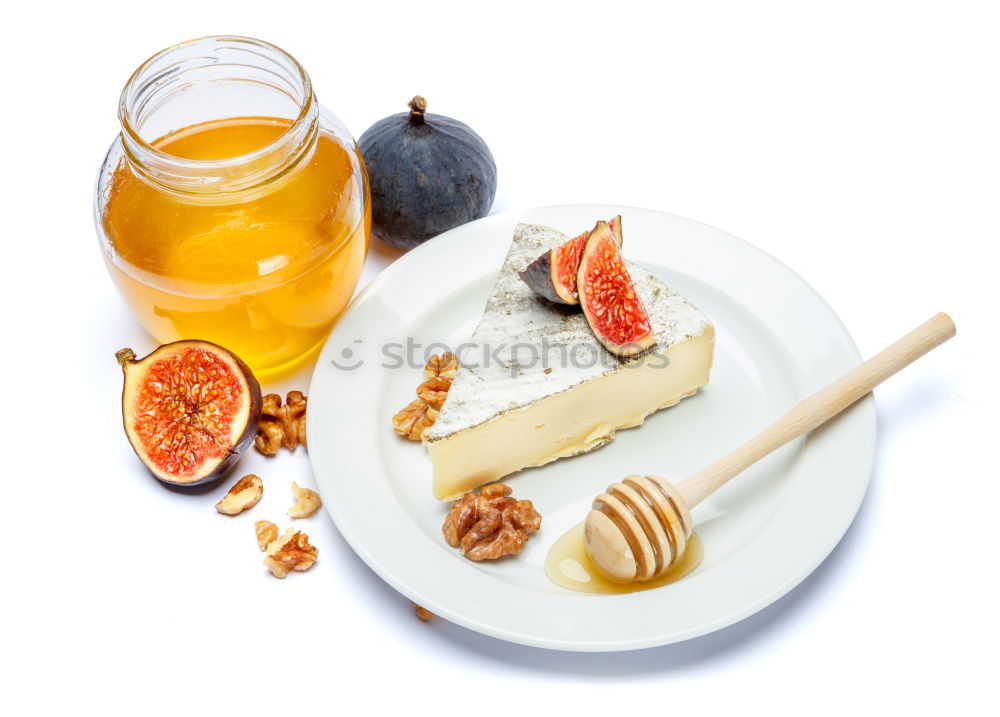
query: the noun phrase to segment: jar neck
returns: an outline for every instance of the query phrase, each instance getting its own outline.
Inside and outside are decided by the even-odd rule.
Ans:
[[[202,38],[175,45],[151,57],[136,70],[122,92],[119,108],[122,148],[127,159],[140,176],[168,193],[205,200],[230,200],[237,195],[266,187],[290,173],[313,152],[319,132],[319,110],[308,75],[292,56],[268,43],[246,37],[220,36]],[[288,128],[269,144],[242,155],[213,159],[189,159],[168,154],[153,143],[177,131],[214,121],[248,117],[262,117],[288,120]]]

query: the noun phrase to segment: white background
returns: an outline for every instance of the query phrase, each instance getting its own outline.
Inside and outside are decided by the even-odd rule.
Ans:
[[[4,556],[0,621],[0,710],[5,714],[352,714],[363,708],[461,715],[589,712],[599,707],[684,714],[759,711],[780,714],[901,709],[982,713],[996,710],[998,472],[996,458],[997,243],[1000,238],[1000,25],[992,3],[850,2],[654,3],[305,3],[202,2],[140,3],[26,3],[5,9],[3,151],[4,469],[0,478]],[[504,644],[438,620],[427,624],[355,557],[323,514],[307,523],[322,558],[313,570],[278,582],[264,571],[252,537],[252,520],[285,511],[291,495],[273,487],[253,513],[227,520],[211,507],[227,486],[194,497],[169,492],[146,475],[121,434],[115,350],[129,344],[141,354],[154,347],[118,298],[103,268],[92,227],[91,198],[94,175],[115,132],[117,92],[140,60],[173,42],[215,32],[256,35],[288,49],[309,69],[320,99],[356,134],[421,92],[437,111],[467,121],[489,142],[500,169],[496,211],[559,203],[604,202],[650,207],[697,219],[740,235],[791,266],[831,303],[868,356],[939,309],[954,315],[960,336],[878,390],[880,444],[871,489],[853,527],[827,562],[790,595],[750,619],[713,635],[670,647],[617,655],[562,654]],[[239,470],[313,485],[303,450],[268,463],[253,453]],[[365,282],[396,255],[374,242]],[[269,390],[307,387],[307,370]]]

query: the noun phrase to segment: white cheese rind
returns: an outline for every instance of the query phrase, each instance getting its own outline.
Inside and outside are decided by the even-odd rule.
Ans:
[[[433,493],[442,501],[525,468],[590,451],[612,440],[617,430],[640,425],[650,413],[675,404],[694,393],[708,381],[714,346],[714,332],[710,327],[700,335],[675,343],[664,354],[647,354],[629,363],[627,368],[601,376],[518,409],[508,411],[471,429],[456,432],[427,446],[434,469]]]
[[[593,335],[579,307],[560,307],[538,297],[517,274],[544,252],[570,239],[554,229],[537,225],[519,224],[482,318],[471,339],[459,356],[460,366],[439,416],[425,437],[429,445],[513,411],[595,379],[620,371],[629,364],[607,352]],[[629,263],[628,270],[649,317],[658,343],[651,353],[664,355],[671,346],[702,334],[712,326],[708,318],[682,296],[648,272]]]

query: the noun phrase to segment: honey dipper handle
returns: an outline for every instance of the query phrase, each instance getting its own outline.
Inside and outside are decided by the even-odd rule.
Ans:
[[[946,313],[939,313],[878,354],[803,401],[766,429],[730,453],[680,483],[677,487],[690,507],[695,506],[741,472],[783,445],[821,425],[860,399],[885,380],[955,335],[956,329],[952,319]]]

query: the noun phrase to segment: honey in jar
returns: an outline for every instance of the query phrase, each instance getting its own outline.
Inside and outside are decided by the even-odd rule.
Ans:
[[[142,325],[161,343],[184,338],[206,339],[221,344],[243,358],[258,375],[269,376],[290,370],[314,354],[353,294],[367,250],[370,227],[368,191],[360,155],[350,134],[317,105],[307,74],[291,57],[273,46],[249,38],[214,37],[177,45],[155,56],[139,68],[123,92],[120,113],[123,132],[110,151],[99,178],[96,208],[98,231],[111,277]]]

